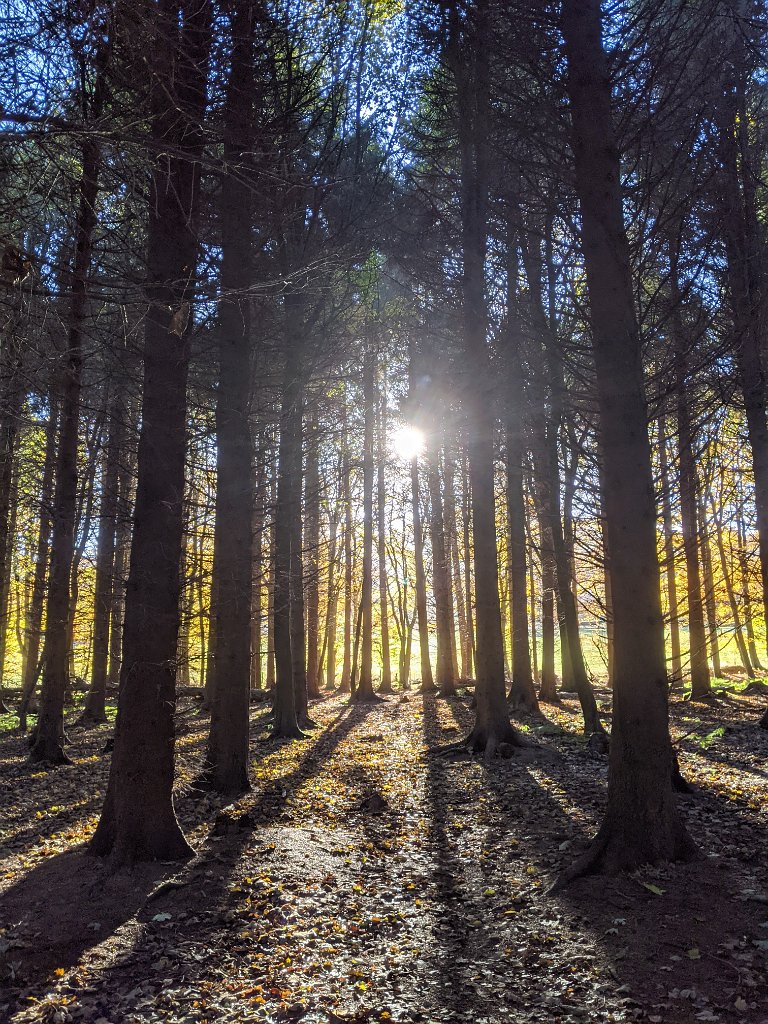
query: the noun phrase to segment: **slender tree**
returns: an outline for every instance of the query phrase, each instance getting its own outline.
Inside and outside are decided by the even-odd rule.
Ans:
[[[253,92],[254,4],[240,1],[230,8],[232,51],[225,100],[223,153],[226,166],[219,193],[222,243],[221,298],[219,305],[219,383],[216,408],[217,472],[214,567],[218,582],[216,606],[216,653],[214,682],[210,699],[211,719],[204,769],[207,780],[219,793],[235,794],[248,790],[249,704],[251,669],[251,620],[253,516],[253,461],[249,412],[251,351],[250,302],[246,292],[252,282],[251,196],[252,188],[246,154],[253,148]]]
[[[601,433],[601,448],[614,621],[615,675],[607,808],[603,824],[589,849],[566,873],[565,878],[599,867],[611,870],[636,868],[641,864],[692,857],[696,850],[681,820],[672,786],[673,757],[668,726],[667,681],[656,534],[656,519],[646,403],[630,269],[629,248],[623,220],[619,153],[613,128],[610,75],[601,37],[600,0],[563,0],[562,29],[565,40],[576,182],[582,221],[582,242],[587,276]]]
[[[93,133],[83,135],[79,209],[75,230],[75,255],[73,260],[66,358],[61,395],[61,422],[55,474],[54,508],[51,547],[52,556],[46,608],[46,628],[43,655],[43,671],[39,714],[30,755],[32,762],[69,763],[70,759],[64,750],[64,703],[69,677],[69,668],[72,606],[70,589],[74,556],[77,506],[77,471],[84,336],[88,310],[88,286],[94,237],[97,220],[96,206],[101,159],[100,145]],[[106,86],[106,68],[110,46],[111,30],[110,26],[94,25],[93,29],[102,41],[97,47],[94,64],[95,80],[91,95],[83,88],[81,99],[85,121],[100,118],[104,106]],[[83,79],[88,71],[83,57]]]
[[[138,455],[138,477],[123,636],[123,656],[113,756],[103,811],[90,848],[96,854],[110,856],[113,867],[140,860],[187,858],[192,852],[179,826],[173,806],[175,685],[179,622],[179,574],[182,537],[190,311],[198,246],[196,230],[212,14],[208,0],[162,0],[155,14],[151,65],[151,158],[153,162],[149,207],[147,262],[152,293],[145,322],[142,421]]]

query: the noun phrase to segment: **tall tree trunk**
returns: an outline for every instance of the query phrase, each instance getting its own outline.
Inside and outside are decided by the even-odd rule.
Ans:
[[[225,93],[223,154],[226,168],[219,195],[222,253],[219,310],[219,383],[216,406],[217,469],[214,547],[215,573],[217,577],[215,680],[210,700],[211,716],[204,768],[205,780],[219,793],[232,796],[248,790],[249,710],[251,671],[251,621],[253,517],[253,460],[249,412],[251,359],[250,302],[247,290],[252,283],[251,188],[246,154],[253,148],[253,4],[242,0],[233,7],[231,67]]]
[[[98,461],[98,453],[103,446],[104,415],[98,415],[86,440],[87,468],[81,479],[76,503],[75,530],[76,542],[74,546],[70,576],[70,604],[67,628],[67,646],[69,666],[66,698],[71,701],[72,697],[72,683],[76,680],[75,657],[75,630],[80,589],[80,566],[86,546],[90,541],[96,492],[94,485]],[[87,675],[87,665],[84,670]]]
[[[45,598],[45,589],[50,557],[51,514],[58,429],[58,401],[56,388],[52,386],[49,393],[49,404],[44,462],[40,490],[40,511],[32,592],[26,624],[27,645],[24,664],[22,684],[22,695],[19,710],[19,728],[26,732],[27,724],[26,719],[32,700],[41,667],[39,659],[42,634],[42,621]]]
[[[490,41],[487,0],[478,0],[471,23],[464,30],[456,7],[452,8],[447,58],[457,85],[459,141],[461,172],[461,214],[463,265],[462,288],[463,339],[464,355],[474,372],[466,383],[465,406],[467,415],[468,449],[474,547],[476,642],[476,719],[466,745],[491,757],[500,744],[514,745],[522,742],[510,722],[506,699],[495,512],[493,386],[487,343],[487,315],[485,287],[488,170],[489,58],[488,49]]]
[[[189,342],[188,327],[198,249],[196,233],[200,174],[212,12],[209,0],[162,0],[156,15],[152,63],[151,158],[154,164],[149,199],[148,264],[151,298],[145,322],[143,405],[138,457],[138,478],[123,637],[123,660],[113,756],[103,812],[90,846],[94,854],[109,855],[114,867],[140,860],[177,860],[193,854],[179,826],[173,806],[175,685],[179,619],[179,574],[182,539]]]
[[[214,697],[216,671],[217,634],[218,614],[217,610],[218,600],[218,568],[214,550],[214,557],[210,575],[209,589],[207,643],[207,650],[204,662],[205,667],[203,707],[209,711]],[[201,569],[204,563],[203,553],[201,548]]]
[[[270,507],[269,546],[267,588],[267,645],[266,686],[269,691],[275,687],[276,671],[274,632],[275,614],[276,543],[277,485],[276,474],[272,472],[269,488]]]
[[[118,477],[118,497],[115,548],[110,613],[108,688],[113,689],[119,687],[122,658],[122,642],[128,565],[132,533],[132,523],[134,454],[132,449],[130,454],[122,453]]]
[[[411,461],[410,471],[411,479],[415,575],[415,594],[420,652],[421,678],[421,688],[425,693],[435,690],[432,672],[429,644],[429,630],[427,604],[426,575],[424,561],[424,542],[421,511],[418,460],[414,455]]]
[[[387,422],[387,384],[386,361],[382,367],[382,378],[380,383],[378,409],[377,510],[377,549],[382,670],[382,677],[379,692],[389,695],[392,691],[391,660],[389,626],[389,609],[387,579],[386,530],[387,493],[386,488]]]
[[[301,427],[295,426],[302,416],[302,389],[292,354],[289,349],[286,360],[281,411],[275,527],[274,638],[276,677],[274,696],[274,737],[299,738],[303,735],[299,726],[299,709],[296,702],[295,671],[295,623],[292,619],[292,599],[296,596],[293,578],[296,568],[295,547],[295,516],[300,517],[301,493],[296,494],[296,488],[300,486],[300,477],[296,479],[296,466],[301,460]],[[296,455],[297,444],[299,448],[298,461]],[[304,652],[302,648],[301,659],[303,664]]]
[[[262,427],[257,447],[253,507],[253,539],[251,572],[252,588],[251,659],[251,673],[250,684],[252,690],[263,690],[263,633],[264,555],[265,516],[266,492],[266,441]]]
[[[304,547],[302,515],[303,475],[304,405],[304,382],[300,378],[300,390],[296,406],[296,412],[292,424],[293,436],[290,453],[291,497],[289,520],[290,542],[290,628],[294,694],[297,721],[301,729],[314,726],[308,714],[307,666],[306,655],[306,620],[305,597]],[[294,337],[298,338],[298,324],[296,324]]]
[[[320,697],[319,673],[319,624],[320,612],[319,559],[320,535],[320,509],[319,438],[317,416],[313,412],[308,425],[305,491],[306,543],[306,588],[307,638],[307,693],[312,700]]]
[[[359,680],[351,698],[356,702],[371,702],[377,699],[373,689],[372,669],[373,579],[373,515],[374,459],[375,385],[375,352],[367,339],[363,362],[364,445],[363,452],[363,567],[361,597],[361,656]]]
[[[543,499],[537,486],[540,553],[542,577],[542,605],[541,612],[542,648],[541,681],[538,699],[552,703],[557,700],[557,680],[555,670],[555,596],[556,574],[554,550],[547,499]]]
[[[658,442],[660,465],[660,479],[663,535],[664,543],[664,562],[668,599],[671,649],[671,677],[674,682],[682,682],[682,667],[679,622],[679,616],[672,516],[671,489],[669,477],[669,464],[667,450],[666,417],[662,412],[658,420],[659,437]]]
[[[516,232],[509,225],[507,241],[507,327],[506,350],[508,389],[508,404],[506,420],[506,493],[509,607],[511,624],[512,682],[509,699],[513,708],[534,711],[539,710],[532,669],[529,643],[527,605],[526,518],[523,470],[525,451],[524,424],[524,391],[522,375],[522,330],[519,322],[517,286],[519,258]]]
[[[578,470],[578,447],[575,442],[572,417],[560,415],[561,423],[560,432],[563,468],[562,509],[563,539],[568,570],[569,585],[578,614],[578,585],[576,567],[575,534],[573,510],[573,503],[576,491],[576,478]],[[571,652],[572,645],[569,640],[563,647],[563,652],[567,652],[569,661],[568,676],[573,682],[574,688],[578,694],[574,672],[574,664]],[[557,390],[562,393],[565,389],[562,379],[562,367],[560,363]],[[569,439],[571,455],[568,459],[566,438]],[[583,661],[583,648],[580,634],[578,640]],[[555,458],[557,455],[557,442],[555,438]],[[556,406],[558,413],[561,402],[557,401]],[[562,675],[566,678],[565,667]]]
[[[550,413],[543,407],[544,387],[542,380],[542,405],[533,420],[539,452],[538,477],[543,485],[542,506],[549,519],[548,526],[552,541],[555,570],[556,594],[561,641],[562,689],[578,693],[586,733],[603,733],[593,690],[587,674],[580,634],[573,568],[573,555],[566,541],[561,506],[561,488],[557,439],[562,419],[561,394],[564,389],[562,364],[553,325],[548,322],[542,299],[542,271],[538,239],[528,236],[523,247],[525,267],[530,286],[529,299],[532,319],[538,330],[544,350],[545,360],[539,374],[550,383]]]
[[[525,500],[523,482],[523,463],[521,423],[511,427],[508,422],[507,433],[507,458],[506,473],[508,552],[509,564],[509,604],[511,621],[512,653],[512,685],[509,696],[512,706],[530,711],[539,711],[534,681],[529,641],[527,605],[527,582]]]
[[[326,688],[331,690],[335,687],[336,667],[336,652],[338,593],[339,588],[337,567],[338,555],[338,536],[339,514],[340,506],[337,498],[330,514],[329,521],[329,540],[327,574],[326,638],[327,655],[326,670]]]
[[[532,555],[528,560],[528,584],[532,667],[534,682],[540,683],[538,655],[537,616],[536,612],[537,604],[536,582]],[[532,553],[534,549],[531,533],[531,525],[530,518],[526,516],[526,533],[528,550]]]
[[[186,688],[190,686],[191,679],[190,672],[190,636],[192,613],[191,589],[189,585],[189,522],[191,513],[188,509],[185,513],[185,523],[182,540],[182,559],[180,569],[180,613],[179,636],[177,663],[177,686]]]
[[[677,242],[670,242],[670,283],[671,319],[674,349],[676,415],[678,431],[678,447],[680,470],[680,501],[683,542],[686,563],[691,679],[691,697],[695,699],[708,696],[711,692],[707,654],[699,559],[699,531],[697,497],[699,487],[694,446],[694,433],[688,401],[688,346],[683,319],[682,296],[679,285],[678,252]]]
[[[614,630],[613,601],[610,568],[610,553],[604,511],[604,499],[603,490],[604,480],[601,468],[600,475],[601,505],[600,512],[600,523],[602,546],[602,560],[605,602],[607,661],[608,684],[610,689],[613,689],[615,677],[615,653]]]
[[[11,582],[17,530],[19,469],[18,465],[14,468],[11,485],[9,513],[7,524],[6,547],[3,560],[3,576],[0,582],[0,610],[4,627],[0,637],[0,709],[5,708],[0,713],[10,713],[10,709],[4,703],[2,699],[2,686],[6,664],[7,643],[11,618]]]
[[[115,397],[111,404],[107,448],[102,477],[96,562],[96,575],[93,623],[93,661],[91,681],[81,721],[99,723],[106,722],[106,697],[109,645],[110,615],[114,582],[115,543],[118,500],[119,470],[124,442],[124,425],[125,411],[121,397]]]
[[[436,615],[437,652],[435,681],[441,696],[453,696],[456,692],[452,591],[450,575],[450,556],[447,548],[443,502],[440,483],[439,464],[439,454],[435,440],[430,440],[425,455],[428,488],[430,497],[430,530],[433,561],[433,585]]]
[[[339,689],[340,694],[350,692],[351,687],[353,574],[353,533],[351,495],[351,471],[349,451],[349,440],[347,418],[347,396],[345,392],[344,401],[342,435],[342,493],[341,498],[344,511],[343,546],[344,558],[344,618],[342,674]]]
[[[748,436],[752,460],[764,617],[768,622],[768,423],[766,416],[767,381],[763,358],[763,314],[761,296],[761,262],[758,249],[760,233],[755,206],[752,181],[756,180],[749,137],[751,118],[746,109],[746,61],[745,42],[749,37],[749,27],[738,3],[734,8],[729,41],[722,64],[723,78],[719,111],[719,147],[722,170],[721,194],[723,227],[728,267],[728,282],[733,313],[733,346],[739,382],[743,397]]]
[[[95,137],[85,135],[82,144],[82,172],[79,188],[79,209],[75,231],[75,251],[72,274],[66,358],[61,394],[61,424],[55,474],[55,490],[51,551],[52,555],[46,612],[46,625],[39,715],[30,754],[31,761],[55,764],[71,763],[64,750],[64,705],[69,676],[71,595],[70,588],[75,545],[77,502],[77,468],[84,332],[88,313],[88,284],[94,233],[97,221],[96,206],[100,165],[100,149]],[[90,113],[92,117],[99,117],[103,108],[105,85],[104,73],[109,44],[108,40],[100,45],[96,59],[96,78]]]
[[[737,538],[737,559],[739,567],[741,596],[749,657],[754,668],[758,671],[763,670],[756,648],[749,570],[746,550],[747,536],[743,513],[743,507],[740,503],[736,516]]]
[[[199,636],[199,670],[198,685],[203,691],[203,701],[201,711],[206,708],[206,697],[205,688],[207,661],[207,641],[209,634],[209,627],[210,615],[206,613],[204,578],[204,570],[205,558],[204,554],[205,540],[205,531],[196,529],[192,533],[192,547],[194,560],[195,596],[197,608],[197,620]]]
[[[469,642],[466,605],[461,570],[461,563],[459,551],[456,512],[455,477],[455,465],[453,456],[446,443],[444,449],[444,506],[447,540],[449,546],[452,572],[453,588],[456,598],[456,611],[460,657],[459,679],[468,679],[471,674],[471,646]]]
[[[467,679],[472,676],[475,658],[475,638],[472,570],[472,554],[471,533],[472,529],[471,514],[471,497],[466,448],[463,449],[462,456],[462,502],[461,506],[462,524],[462,548],[464,579],[464,594],[466,614],[466,633],[463,639],[465,646],[465,655],[468,668]]]
[[[589,850],[567,872],[565,878],[599,867],[609,870],[635,869],[643,864],[692,857],[695,849],[680,817],[672,784],[673,755],[668,726],[668,692],[656,533],[656,514],[639,333],[634,307],[629,248],[623,222],[619,153],[612,125],[610,77],[601,39],[600,0],[563,0],[562,25],[566,48],[576,184],[582,219],[582,239],[590,307],[594,351],[614,619],[615,679],[607,806],[604,821]]]
[[[24,386],[22,368],[22,340],[15,316],[7,336],[0,348],[0,455],[0,580],[10,580],[11,562],[14,545],[10,522],[13,512],[12,495],[18,433],[24,397]],[[8,604],[7,600],[0,602],[0,714],[9,711],[3,699],[3,681],[5,666],[5,645],[9,625]]]
[[[708,529],[703,532],[701,539],[702,553],[702,569],[705,605],[707,617],[708,641],[714,678],[722,677],[720,656],[715,585]],[[699,521],[703,524],[707,522],[703,497],[700,493],[699,500]]]

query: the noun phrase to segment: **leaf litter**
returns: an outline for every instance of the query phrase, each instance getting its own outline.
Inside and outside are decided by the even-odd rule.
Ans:
[[[72,731],[74,766],[47,772],[25,765],[23,738],[6,734],[0,742],[4,770],[0,843],[0,1020],[134,1024],[246,1021],[362,1022],[622,1022],[768,1022],[765,921],[767,890],[765,735],[756,727],[760,703],[742,696],[718,708],[673,704],[673,725],[682,769],[699,791],[682,800],[683,812],[706,857],[700,864],[646,869],[633,876],[585,879],[552,896],[548,886],[584,845],[599,820],[605,794],[606,760],[591,754],[579,733],[578,709],[569,700],[524,723],[542,751],[491,764],[437,757],[433,749],[469,727],[471,714],[466,699],[438,700],[411,694],[408,701],[352,708],[339,696],[312,705],[318,728],[305,740],[284,744],[267,742],[263,713],[255,712],[251,794],[233,804],[192,790],[208,723],[186,703],[179,714],[177,811],[199,854],[188,865],[141,865],[113,876],[84,850],[97,819],[108,767],[100,729]]]

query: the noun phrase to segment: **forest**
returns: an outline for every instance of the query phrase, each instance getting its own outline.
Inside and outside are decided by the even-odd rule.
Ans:
[[[239,1021],[380,1024],[768,1023],[768,6],[761,0],[35,0],[0,1],[0,1021],[12,1024],[209,1024]]]

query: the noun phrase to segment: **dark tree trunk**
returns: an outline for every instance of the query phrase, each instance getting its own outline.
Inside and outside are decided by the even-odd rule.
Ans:
[[[377,698],[374,692],[373,668],[374,588],[374,425],[376,418],[376,356],[370,343],[366,341],[366,349],[362,362],[362,408],[364,412],[364,438],[362,442],[362,584],[360,592],[361,620],[360,670],[357,684],[352,691],[352,701],[369,703]]]
[[[132,510],[134,457],[123,452],[118,477],[118,499],[113,584],[111,594],[109,641],[109,661],[108,688],[118,688],[122,661],[122,641],[128,564],[132,532]]]
[[[720,647],[719,643],[715,586],[711,552],[708,528],[701,536],[702,569],[705,606],[707,618],[709,653],[712,661],[712,670],[715,678],[721,678]],[[707,522],[706,517],[706,509],[702,494],[699,498],[699,521],[703,524]]]
[[[338,596],[338,550],[339,505],[337,503],[331,512],[329,526],[329,539],[327,579],[326,640],[327,655],[326,668],[326,688],[331,690],[335,687],[336,667],[336,648],[337,626]]]
[[[546,361],[541,373],[549,380],[552,391],[549,416],[543,405],[532,419],[539,451],[537,476],[540,482],[540,506],[548,521],[546,525],[552,542],[558,612],[561,629],[561,654],[563,689],[578,693],[586,734],[603,733],[593,690],[587,674],[579,630],[578,608],[575,596],[572,559],[565,539],[561,509],[557,433],[561,422],[560,393],[563,389],[561,367],[551,326],[547,321],[542,300],[540,260],[534,250],[535,240],[529,239],[524,248],[525,267],[530,287],[529,294],[532,319],[538,330],[546,355]]]
[[[255,483],[253,506],[253,540],[251,573],[252,587],[251,660],[251,690],[263,690],[263,615],[264,550],[266,487],[266,441],[262,429],[257,449]]]
[[[430,498],[430,528],[433,563],[433,584],[436,618],[437,649],[435,682],[442,697],[456,694],[456,686],[452,591],[450,575],[450,557],[447,549],[443,499],[440,486],[439,455],[436,445],[433,441],[428,443],[425,455],[427,464],[427,480]]]
[[[601,450],[614,617],[615,679],[607,806],[604,821],[592,846],[564,877],[601,867],[610,870],[634,870],[643,864],[692,857],[696,851],[680,817],[672,785],[673,755],[668,726],[668,694],[652,470],[639,334],[634,308],[629,249],[623,222],[619,154],[612,126],[610,78],[601,40],[600,0],[563,0],[562,27],[566,45],[576,179],[582,219],[582,238],[590,306],[600,423]]]
[[[602,545],[602,563],[604,583],[605,603],[607,662],[608,686],[613,689],[615,674],[615,655],[613,601],[610,568],[610,556],[604,509],[605,500],[603,491],[604,485],[604,475],[600,466],[600,525]]]
[[[319,438],[316,415],[310,419],[308,428],[305,491],[306,541],[306,588],[307,638],[307,690],[309,698],[316,699],[320,696],[319,641],[320,598],[319,577],[320,511]]]
[[[301,505],[302,481],[300,457],[294,467],[296,486],[294,497],[296,503],[292,511],[291,526],[291,566],[290,589],[291,596],[290,617],[291,643],[296,712],[300,727],[304,728],[312,725],[308,712],[308,692],[306,668],[306,626],[304,592],[304,570],[302,536]],[[301,423],[299,422],[299,436],[296,447],[300,456],[301,448]]]
[[[389,626],[389,607],[387,582],[386,530],[387,491],[386,486],[387,420],[387,387],[386,364],[384,362],[379,393],[378,413],[377,508],[377,549],[382,671],[382,677],[379,692],[388,694],[392,692],[391,660]]]
[[[679,607],[678,602],[672,514],[671,491],[669,476],[669,465],[667,453],[666,418],[662,412],[658,420],[659,437],[658,439],[659,453],[661,501],[662,511],[662,524],[664,544],[664,564],[667,587],[669,614],[671,649],[671,680],[677,683],[682,681],[682,667],[679,622]]]
[[[556,575],[554,551],[547,500],[541,496],[541,489],[537,487],[540,553],[542,577],[542,601],[541,612],[542,648],[541,681],[538,699],[554,703],[557,699],[557,680],[555,670],[555,595]]]
[[[510,722],[506,699],[495,514],[493,385],[487,342],[487,313],[485,291],[485,267],[487,222],[489,78],[489,34],[487,0],[478,0],[472,21],[461,27],[457,9],[453,7],[446,55],[457,86],[461,187],[461,216],[463,260],[462,301],[464,355],[473,372],[465,384],[465,406],[467,423],[474,557],[476,639],[476,719],[466,745],[490,758],[501,744],[517,745],[521,740]]]
[[[353,535],[351,493],[351,470],[349,454],[349,440],[347,422],[347,397],[345,393],[344,402],[342,437],[342,504],[344,512],[343,546],[344,556],[344,618],[342,674],[339,689],[340,694],[350,692],[351,684],[352,639],[353,565]]]
[[[210,577],[208,616],[207,649],[203,662],[205,669],[203,689],[203,707],[209,711],[212,704],[215,688],[216,672],[217,634],[218,614],[217,610],[218,602],[218,568],[214,551],[214,557]],[[201,571],[204,564],[203,545],[201,541]]]
[[[123,659],[113,755],[104,808],[90,848],[98,855],[109,855],[113,866],[144,860],[178,860],[193,854],[178,824],[173,805],[175,684],[179,621],[179,575],[182,539],[190,312],[198,250],[196,231],[203,132],[212,10],[208,0],[188,0],[180,6],[173,0],[164,0],[157,11],[152,64],[151,157],[154,163],[149,202],[148,264],[151,298],[145,321],[143,405],[138,457],[138,478],[123,637]]]
[[[98,460],[98,453],[103,447],[103,432],[105,415],[98,415],[86,439],[87,469],[80,482],[76,504],[75,527],[76,542],[74,547],[70,575],[70,605],[67,629],[67,645],[69,665],[66,699],[72,703],[72,682],[76,679],[75,666],[75,628],[80,589],[80,566],[86,546],[90,538],[96,492],[94,485]],[[84,671],[88,672],[87,666]]]
[[[536,582],[533,557],[528,558],[528,584],[530,631],[533,676],[536,683],[540,682],[538,658],[537,607],[537,601]],[[531,531],[530,517],[526,517],[526,531],[528,550],[533,554],[534,546]]]
[[[562,629],[561,636],[561,655],[563,659],[563,676],[566,676],[566,658],[573,687],[578,696],[582,712],[585,732],[591,734],[605,732],[600,719],[594,694],[586,669],[579,629],[578,610],[572,587],[572,570],[562,530],[559,501],[555,499],[552,503],[552,515],[551,526],[555,563],[555,573]]]
[[[32,592],[26,624],[27,641],[22,680],[22,693],[19,711],[19,728],[26,732],[28,715],[41,666],[39,660],[46,584],[50,556],[51,512],[56,454],[58,418],[58,405],[56,390],[53,386],[50,391],[48,420],[46,428],[46,444],[40,492],[40,512]]]
[[[509,698],[513,707],[530,711],[539,711],[534,681],[528,631],[525,502],[523,482],[523,467],[522,438],[519,431],[508,424],[507,433],[506,495],[507,499],[507,535],[509,570],[509,604],[511,621],[512,653],[512,683]]]
[[[297,721],[301,729],[312,726],[308,711],[308,701],[306,647],[305,584],[302,512],[303,452],[304,426],[304,382],[297,362],[295,370],[299,382],[294,417],[291,425],[292,435],[289,457],[290,491],[289,531],[290,535],[290,632],[294,695]],[[299,338],[298,309],[295,318],[291,315],[291,335],[294,339],[293,348],[299,354]]]
[[[363,554],[361,598],[361,655],[359,679],[354,689],[352,699],[356,702],[371,702],[377,699],[373,689],[372,669],[373,581],[373,514],[374,458],[375,386],[375,355],[369,342],[366,342],[363,365],[364,446],[363,451]]]
[[[506,350],[508,389],[508,401],[506,421],[506,487],[509,608],[511,624],[512,683],[508,699],[514,708],[535,711],[539,710],[532,669],[529,642],[527,606],[526,519],[523,471],[525,452],[524,423],[524,391],[522,375],[522,335],[517,306],[518,251],[516,234],[510,226],[507,239],[507,327]]]
[[[99,723],[106,722],[106,695],[109,649],[110,614],[113,598],[115,549],[120,461],[124,444],[124,424],[125,412],[121,398],[117,397],[111,403],[107,449],[102,478],[97,548],[93,627],[93,659],[91,681],[81,721]]]
[[[276,667],[274,633],[275,611],[275,583],[276,561],[276,505],[277,485],[276,476],[273,472],[270,482],[269,490],[270,500],[269,553],[267,571],[267,645],[266,686],[269,691],[275,687]]]
[[[278,458],[277,498],[275,512],[274,600],[274,643],[276,676],[274,696],[274,737],[299,738],[303,735],[299,726],[299,712],[296,701],[294,647],[294,637],[291,606],[295,591],[291,584],[296,565],[292,551],[295,528],[293,517],[301,512],[294,507],[301,502],[301,492],[295,493],[300,484],[295,475],[296,463],[301,461],[300,437],[301,427],[297,431],[296,420],[301,421],[302,409],[302,390],[290,351],[286,359],[280,423],[280,436]],[[298,444],[299,448],[298,461],[295,450]],[[302,648],[301,659],[303,665],[304,653]]]
[[[14,542],[11,520],[13,513],[12,491],[14,484],[14,472],[19,425],[24,399],[24,388],[22,352],[22,340],[19,333],[19,327],[14,318],[8,336],[0,347],[0,576],[6,593],[5,600],[0,599],[0,712],[7,714],[8,710],[3,699],[3,682],[5,667],[5,648],[9,622],[7,593],[9,589]]]
[[[222,253],[219,310],[219,382],[216,407],[217,470],[214,547],[215,574],[217,578],[215,677],[210,700],[211,718],[204,768],[205,780],[219,793],[232,796],[248,790],[249,706],[251,671],[251,618],[253,518],[253,460],[249,416],[251,349],[250,301],[247,290],[251,284],[251,189],[247,154],[252,148],[253,124],[253,4],[242,0],[233,7],[231,66],[225,94],[223,151],[226,168],[219,195]]]
[[[80,182],[80,202],[75,233],[75,252],[72,274],[66,359],[61,390],[61,422],[56,464],[50,574],[48,590],[40,708],[30,755],[31,761],[58,764],[70,762],[64,750],[64,706],[69,676],[71,608],[71,577],[74,554],[77,510],[77,469],[84,330],[88,311],[88,287],[94,231],[97,223],[96,208],[100,162],[99,142],[87,134],[82,144],[82,174]],[[105,41],[96,57],[96,82],[90,112],[93,117],[101,116],[104,98],[104,69],[109,45]]]
[[[459,675],[460,679],[468,679],[471,673],[471,646],[468,639],[467,615],[464,590],[462,581],[456,513],[455,478],[455,466],[452,454],[446,444],[444,448],[444,505],[447,540],[449,546],[452,570],[453,589],[456,597],[456,607],[459,645],[461,658]]]
[[[182,539],[182,552],[180,570],[180,612],[179,635],[177,662],[177,687],[188,687],[190,683],[190,631],[192,612],[191,588],[189,584],[190,545],[189,538],[192,511],[190,499],[186,495],[184,504],[185,508],[185,518]]]
[[[749,137],[751,117],[746,108],[746,63],[745,42],[749,37],[749,27],[740,15],[740,5],[736,5],[730,30],[730,43],[722,62],[723,76],[719,114],[719,146],[722,169],[722,222],[725,239],[728,268],[728,282],[733,313],[733,344],[738,377],[743,397],[748,438],[751,449],[764,615],[768,622],[768,422],[766,418],[766,376],[763,358],[763,265],[759,255],[760,232],[755,205],[753,180],[757,180]]]
[[[472,568],[471,521],[471,495],[466,450],[462,454],[462,504],[461,508],[462,520],[462,533],[464,582],[464,592],[466,615],[466,633],[463,639],[468,670],[466,678],[470,677],[474,668],[475,652],[475,640]]]
[[[420,652],[421,678],[421,689],[426,692],[435,690],[432,672],[429,644],[429,632],[427,604],[426,575],[424,561],[424,541],[421,512],[418,461],[415,456],[411,461],[410,471],[411,477],[412,505],[414,542],[415,584],[415,594]]]
[[[674,348],[674,379],[680,472],[680,511],[686,567],[690,651],[691,698],[707,697],[712,692],[707,657],[699,556],[699,529],[697,499],[699,486],[694,445],[694,433],[688,400],[688,346],[683,319],[682,296],[679,285],[678,256],[677,243],[671,243],[670,263],[671,317]]]
[[[13,557],[15,552],[18,511],[18,499],[19,467],[15,466],[12,476],[10,495],[9,514],[7,522],[5,541],[6,545],[3,561],[3,576],[0,582],[0,611],[4,627],[0,637],[0,705],[1,713],[8,714],[10,710],[2,699],[2,684],[4,679],[7,648],[7,643],[11,613],[11,582],[13,566]]]

